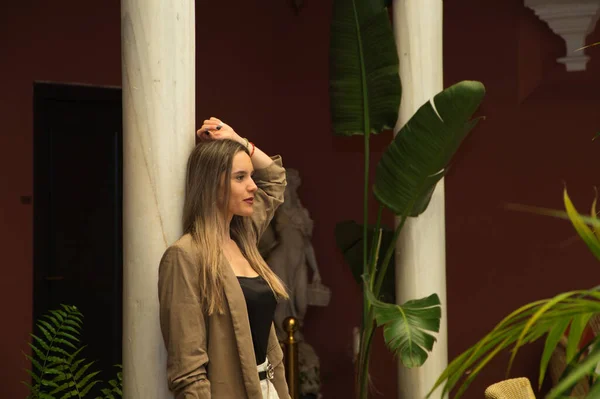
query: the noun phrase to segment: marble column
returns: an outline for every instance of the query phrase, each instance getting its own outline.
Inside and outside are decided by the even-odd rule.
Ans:
[[[425,297],[433,293],[438,293],[442,304],[442,321],[435,348],[423,367],[408,370],[399,362],[399,399],[423,399],[447,365],[447,323],[446,298],[444,181],[438,184],[428,209],[417,218],[410,218],[404,226],[398,241],[396,255],[396,286],[398,303],[417,298]],[[400,62],[400,75],[403,88],[399,119],[396,128],[396,132],[409,120],[418,108],[443,89],[442,30],[443,8],[442,0],[395,0],[393,6],[394,31]],[[437,393],[431,399],[439,399],[441,394]]]
[[[124,399],[160,399],[172,397],[167,387],[166,372],[166,353],[160,332],[157,290],[158,265],[165,249],[182,235],[181,216],[183,203],[186,162],[195,141],[195,10],[193,0],[121,0],[122,74],[124,147],[123,228],[124,241],[123,266],[123,357]]]

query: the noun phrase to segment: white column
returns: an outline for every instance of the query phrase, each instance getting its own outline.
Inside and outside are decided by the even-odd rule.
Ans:
[[[124,192],[123,205],[124,262],[123,289],[123,357],[124,399],[160,399],[172,397],[167,388],[166,371],[166,354],[160,330],[157,291],[158,267],[164,249],[181,236],[181,215],[184,196],[185,173],[187,158],[194,144],[195,132],[195,53],[194,0],[121,0],[122,55]]]
[[[398,304],[408,300],[427,296],[434,293],[438,294],[442,303],[442,321],[433,352],[422,367],[410,370],[399,363],[399,399],[423,399],[447,365],[447,323],[446,300],[444,183],[442,179],[436,189],[428,209],[417,218],[410,218],[403,228],[398,241],[396,255],[396,287]],[[394,29],[400,62],[400,75],[403,88],[399,119],[396,128],[396,132],[408,121],[419,107],[443,89],[442,32],[443,8],[442,0],[395,0],[393,6]],[[440,399],[439,392],[431,399]]]

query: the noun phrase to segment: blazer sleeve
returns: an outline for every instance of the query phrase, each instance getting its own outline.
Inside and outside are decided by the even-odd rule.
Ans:
[[[167,249],[160,262],[158,288],[159,293],[160,325],[167,352],[167,375],[169,388],[175,395],[175,399],[209,399],[211,395],[210,382],[207,377],[207,365],[209,360],[207,353],[207,335],[205,319],[199,300],[198,272],[188,253],[179,247],[172,246]]]
[[[255,202],[254,211],[252,217],[252,222],[257,235],[258,241],[271,221],[277,209],[284,201],[284,195],[286,184],[286,172],[282,164],[281,156],[277,155],[270,158],[275,161],[268,167],[254,171],[253,179],[257,185],[258,189],[255,195]]]

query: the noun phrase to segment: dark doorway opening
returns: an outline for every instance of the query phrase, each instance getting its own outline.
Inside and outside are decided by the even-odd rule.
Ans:
[[[76,305],[85,317],[81,342],[87,346],[81,354],[88,360],[97,360],[93,368],[102,372],[98,377],[105,381],[115,377],[116,370],[113,365],[122,363],[122,122],[121,89],[44,83],[35,83],[34,88],[34,279],[33,317],[35,321],[48,310],[60,308],[60,304]]]

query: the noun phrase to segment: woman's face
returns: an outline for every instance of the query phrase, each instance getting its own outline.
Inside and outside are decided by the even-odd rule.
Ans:
[[[240,151],[234,156],[232,166],[230,186],[230,193],[228,209],[230,218],[234,215],[243,216],[251,216],[253,212],[254,195],[258,188],[251,177],[254,171],[250,157],[247,153]]]

